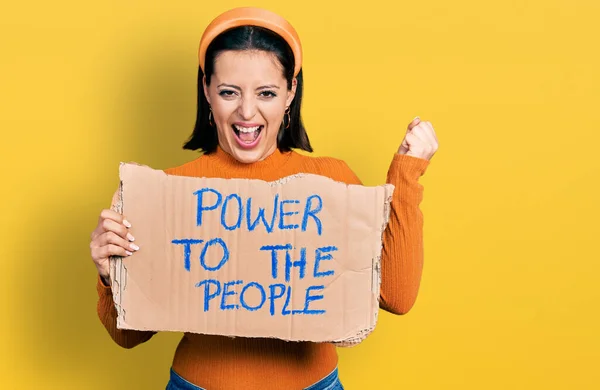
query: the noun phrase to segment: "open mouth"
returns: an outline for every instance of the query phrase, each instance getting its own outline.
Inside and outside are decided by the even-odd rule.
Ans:
[[[235,124],[232,127],[238,141],[242,146],[254,146],[255,142],[257,141],[260,134],[264,127],[265,126],[261,125],[250,127],[245,127]]]

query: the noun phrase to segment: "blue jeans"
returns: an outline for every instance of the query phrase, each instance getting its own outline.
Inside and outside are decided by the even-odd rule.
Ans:
[[[329,375],[308,387],[302,390],[344,390],[338,375],[338,368],[336,367]],[[171,368],[170,373],[170,379],[165,390],[207,390],[190,383],[179,375]],[[293,389],[281,389],[284,390],[295,390]]]

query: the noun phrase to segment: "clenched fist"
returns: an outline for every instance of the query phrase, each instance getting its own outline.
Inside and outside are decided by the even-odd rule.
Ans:
[[[397,154],[404,154],[428,160],[430,160],[438,149],[438,143],[434,129],[430,122],[426,121],[425,122],[421,121],[419,117],[416,117],[408,126],[406,134],[398,150]]]

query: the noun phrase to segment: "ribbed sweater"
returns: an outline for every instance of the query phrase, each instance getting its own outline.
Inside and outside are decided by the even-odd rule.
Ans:
[[[188,381],[209,390],[230,389],[301,389],[314,383],[327,375],[338,365],[336,346],[330,343],[294,342],[275,339],[233,337],[185,333],[174,354],[172,369]],[[381,267],[380,309],[396,314],[406,314],[414,304],[418,293],[423,267],[423,215],[419,207],[423,197],[423,186],[417,181],[425,172],[430,161],[409,155],[393,154],[386,182],[395,185],[391,206],[389,221],[383,236]],[[164,170],[167,174],[193,177],[258,179],[272,181],[298,173],[309,173],[321,175],[348,184],[363,184],[344,161],[335,158],[306,156],[293,151],[287,152],[276,151],[264,160],[250,164],[240,163],[219,147],[215,152],[203,155],[185,164]],[[117,315],[110,288],[98,277],[97,284],[98,299],[97,310],[100,320],[114,341],[123,348],[131,348],[149,340],[156,332],[117,329],[116,324]]]

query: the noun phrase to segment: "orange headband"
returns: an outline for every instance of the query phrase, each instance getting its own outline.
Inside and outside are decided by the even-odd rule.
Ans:
[[[266,28],[280,35],[288,44],[294,53],[295,63],[294,76],[297,76],[300,70],[302,62],[302,49],[299,37],[293,26],[280,16],[270,11],[264,9],[252,7],[240,7],[224,12],[213,20],[205,30],[201,39],[198,54],[200,66],[204,72],[206,50],[215,37],[227,30],[236,27],[247,25],[258,26]]]

